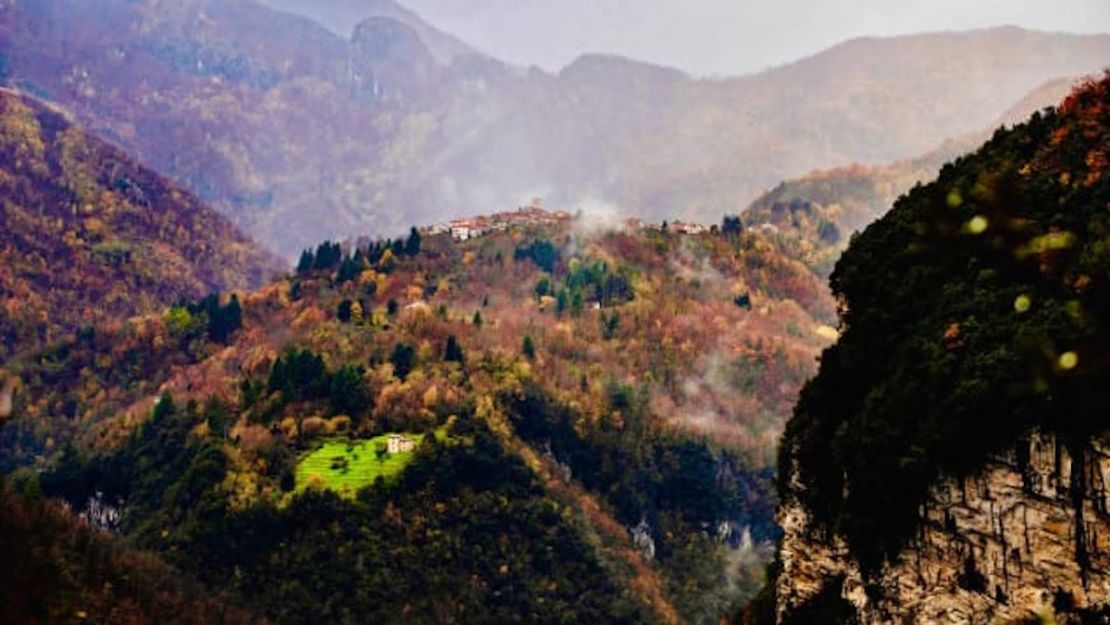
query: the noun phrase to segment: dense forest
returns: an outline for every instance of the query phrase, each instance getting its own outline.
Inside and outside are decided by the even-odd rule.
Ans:
[[[918,188],[898,201],[891,212],[857,237],[837,265],[830,282],[842,305],[842,338],[822,355],[819,374],[805,386],[783,440],[778,474],[796,476],[797,481],[779,481],[780,497],[798,500],[825,531],[843,536],[866,574],[875,572],[913,537],[928,487],[940,478],[973,475],[990,457],[1018,448],[1034,430],[1054,434],[1075,458],[1083,458],[1093,440],[1101,440],[1110,428],[1103,410],[1110,377],[1110,341],[1105,320],[1110,317],[1110,260],[1106,243],[1110,227],[1110,79],[1110,75],[1076,90],[1058,109],[1036,114],[1025,124],[998,133],[979,150],[943,168],[937,182]],[[837,597],[808,616],[797,615],[797,622],[836,622]],[[1070,476],[1069,490],[1080,499],[1088,479],[1077,461]],[[1083,538],[1075,540],[1076,562],[1087,562]]]
[[[26,351],[8,363],[21,382],[12,420],[0,433],[4,470],[166,562],[202,584],[227,590],[254,613],[278,623],[313,623],[323,614],[339,622],[369,615],[388,622],[715,622],[755,593],[776,534],[770,448],[818,352],[832,337],[833,306],[816,275],[789,255],[787,239],[744,229],[736,219],[698,235],[646,227],[599,227],[584,217],[553,224],[520,225],[465,241],[414,230],[400,239],[324,243],[303,253],[293,274],[256,292],[214,293],[115,325],[90,325],[45,348]],[[388,450],[389,439],[408,440],[413,451]]]

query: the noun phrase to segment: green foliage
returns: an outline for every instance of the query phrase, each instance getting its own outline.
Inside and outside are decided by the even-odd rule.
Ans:
[[[329,377],[323,358],[307,349],[290,348],[274,362],[267,384],[269,392],[281,392],[283,401],[290,402],[312,401],[323,398],[329,387]]]
[[[333,242],[327,241],[319,245],[313,257],[313,269],[318,270],[331,270],[337,267],[342,261],[344,257],[341,245],[337,242]]]
[[[726,215],[723,219],[720,231],[722,234],[733,237],[738,236],[743,233],[743,224],[740,216],[736,215]]]
[[[77,519],[56,502],[22,497],[5,481],[0,479],[0,546],[9,565],[0,567],[0,623],[119,622],[120,614],[126,614],[127,622],[136,625],[202,625],[210,623],[233,625],[257,622],[241,611],[234,609],[152,556],[125,547],[121,542]]]
[[[340,263],[336,278],[336,282],[341,284],[353,281],[360,275],[364,268],[362,263],[358,260],[347,257]]]
[[[189,417],[177,410],[167,410],[143,432],[163,442],[160,448],[135,440],[106,464],[113,467],[142,466],[145,473],[127,471],[121,480],[134,516],[124,531],[143,546],[162,552],[178,566],[211,586],[233,591],[254,610],[283,625],[356,621],[397,622],[398,605],[405,605],[405,622],[440,622],[443,618],[462,623],[518,622],[539,623],[595,622],[652,623],[653,618],[634,598],[611,581],[592,548],[565,519],[560,505],[543,495],[543,488],[516,456],[506,454],[494,436],[472,419],[460,420],[450,435],[455,442],[429,440],[395,466],[389,458],[380,463],[371,445],[334,441],[302,460],[302,469],[321,458],[320,471],[333,475],[334,486],[358,476],[358,485],[366,483],[364,471],[390,475],[354,498],[308,489],[283,506],[264,501],[235,511],[211,485],[220,474],[218,455],[207,440],[189,442],[189,431],[175,425],[175,418]],[[86,468],[86,489],[104,490],[108,474],[91,466]],[[175,500],[168,502],[142,482],[162,484]],[[199,503],[184,516],[175,506],[199,501],[184,494],[200,495]]]
[[[614,311],[613,313],[606,315],[602,315],[600,318],[602,333],[602,337],[606,340],[611,340],[616,337],[620,326],[620,317],[619,313]]]
[[[599,261],[574,263],[565,280],[566,287],[572,294],[572,300],[579,301],[578,310],[580,311],[583,298],[606,307],[630,301],[635,298],[627,270],[612,271],[606,262]]]
[[[420,253],[422,244],[422,238],[417,227],[412,227],[404,247],[405,254],[409,256],[415,256]]]
[[[413,346],[403,343],[398,343],[394,348],[390,356],[390,361],[393,365],[394,375],[399,379],[404,380],[414,368],[416,352]]]
[[[739,504],[758,500],[757,493],[769,489],[768,478],[745,471],[737,459],[714,451],[705,441],[655,432],[648,428],[645,398],[627,386],[611,382],[608,393],[611,407],[619,413],[621,421],[605,420],[592,430],[580,431],[578,416],[571,408],[555,401],[536,385],[527,385],[521,394],[506,398],[512,423],[523,439],[544,445],[549,444],[556,457],[570,467],[576,479],[593,491],[605,494],[615,508],[619,521],[630,527],[645,519],[658,528],[664,516],[671,515],[679,524],[696,527],[713,526],[726,519],[750,527],[756,539],[775,536],[776,532],[770,512],[772,504],[767,502],[764,509]],[[666,560],[673,547],[664,543],[659,555]]]
[[[1021,447],[1033,428],[1055,434],[1075,458],[1082,458],[1091,439],[1110,429],[1110,423],[1099,407],[1110,401],[1107,356],[1110,352],[1110,251],[1105,244],[1110,226],[1104,207],[1110,202],[1110,180],[1105,164],[1110,78],[1073,97],[1060,112],[1034,116],[1027,124],[999,132],[979,151],[943,168],[937,182],[917,189],[897,202],[893,210],[855,239],[834,270],[831,286],[844,303],[842,339],[822,356],[820,374],[806,386],[784,437],[780,474],[796,474],[804,488],[795,490],[782,480],[782,496],[800,499],[821,526],[842,534],[868,574],[897,553],[917,528],[919,509],[929,486],[941,477],[975,474],[992,455]],[[1075,561],[1086,566],[1085,540],[1077,540]],[[1073,472],[1069,488],[1082,494],[1086,484]]]
[[[367,412],[372,404],[372,396],[364,377],[365,371],[362,366],[346,364],[337,369],[330,377],[329,392],[328,396],[333,413],[351,416],[359,416]]]
[[[221,298],[219,293],[215,293],[206,297],[196,304],[190,304],[186,310],[193,315],[204,315],[207,320],[208,335],[211,340],[227,345],[232,334],[242,326],[242,309],[237,295],[233,294],[225,306],[220,303]]]
[[[352,320],[353,308],[353,302],[349,299],[343,299],[339,305],[336,314],[339,321],[344,323],[348,323]]]
[[[536,354],[536,348],[534,338],[530,335],[525,335],[522,341],[522,354],[527,358],[531,360],[535,358]]]
[[[551,294],[551,282],[549,277],[543,276],[537,283],[533,290],[534,296],[538,299]]]
[[[447,338],[444,351],[444,360],[450,362],[454,362],[462,364],[465,362],[465,356],[464,352],[455,336],[452,335]]]
[[[560,258],[558,250],[551,241],[544,239],[537,239],[532,241],[529,245],[517,247],[514,253],[514,259],[519,261],[524,259],[530,260],[549,274],[554,272]]]

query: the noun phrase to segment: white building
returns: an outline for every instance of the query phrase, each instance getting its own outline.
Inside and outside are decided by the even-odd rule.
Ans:
[[[390,434],[387,439],[387,450],[390,455],[412,452],[415,448],[415,441],[409,437],[399,434]]]

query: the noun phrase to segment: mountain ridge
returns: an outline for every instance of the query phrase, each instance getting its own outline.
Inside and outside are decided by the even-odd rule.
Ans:
[[[33,9],[18,4],[0,10],[8,80],[55,100],[96,132],[107,136],[179,182],[287,259],[315,241],[366,232],[397,235],[411,224],[478,213],[545,195],[550,205],[570,208],[589,200],[604,202],[626,215],[711,221],[749,203],[763,188],[818,167],[913,157],[945,139],[986,125],[1026,92],[1052,77],[1096,71],[1110,56],[1110,37],[1081,37],[1008,30],[918,37],[911,46],[894,39],[866,43],[879,51],[856,59],[839,48],[789,66],[734,80],[697,80],[672,70],[610,57],[587,57],[560,74],[520,71],[488,57],[464,57],[449,66],[422,61],[416,45],[412,57],[390,57],[387,50],[360,43],[367,56],[322,27],[302,18],[241,0],[208,11],[201,0],[153,20],[145,4],[111,0],[98,12],[104,35],[94,42],[72,28],[70,0],[47,0]],[[310,30],[297,64],[287,66],[289,52],[273,48],[259,24],[274,32]],[[374,99],[356,77],[372,74],[389,78],[378,92],[408,94],[396,101]],[[27,32],[49,33],[49,37],[27,40]],[[104,47],[127,52],[106,56]]]

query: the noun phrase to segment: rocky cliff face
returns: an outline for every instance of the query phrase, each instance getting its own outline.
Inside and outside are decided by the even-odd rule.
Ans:
[[[777,622],[788,623],[806,613],[813,601],[837,602],[841,614],[864,625],[883,623],[975,623],[1018,622],[1037,615],[1054,615],[1057,623],[1102,622],[1110,612],[1110,517],[1107,513],[1110,472],[1110,448],[1097,443],[1085,445],[1083,452],[1070,453],[1066,444],[1050,436],[1037,434],[1011,454],[992,458],[980,475],[964,480],[949,479],[935,486],[922,510],[919,532],[894,562],[883,567],[878,579],[865,580],[850,556],[844,539],[820,535],[801,505],[785,501],[778,518],[785,532],[781,548],[782,572],[777,581]]]

